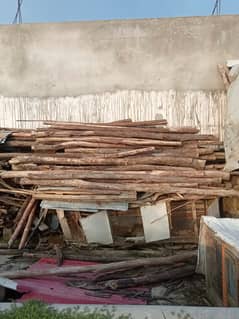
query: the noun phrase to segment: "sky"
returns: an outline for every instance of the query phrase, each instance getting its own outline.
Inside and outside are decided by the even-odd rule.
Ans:
[[[23,22],[27,23],[32,22],[55,22],[70,21],[93,20],[123,19],[134,18],[151,18],[164,17],[191,16],[210,15],[214,6],[215,0],[23,0],[22,11]],[[17,0],[0,0],[0,24],[8,24],[13,22],[16,11]],[[239,14],[239,0],[222,0],[222,14]]]

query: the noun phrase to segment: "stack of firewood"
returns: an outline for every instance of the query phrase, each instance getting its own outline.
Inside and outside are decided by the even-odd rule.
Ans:
[[[218,140],[212,135],[199,134],[196,128],[188,127],[172,128],[166,127],[166,120],[135,122],[125,120],[111,123],[97,124],[89,124],[73,122],[59,122],[49,121],[45,123],[48,127],[30,132],[15,133],[13,137],[25,139],[23,145],[31,145],[32,152],[24,154],[13,154],[9,162],[12,166],[12,171],[2,171],[0,175],[2,179],[14,179],[15,183],[26,188],[35,188],[32,194],[35,199],[61,200],[68,201],[98,201],[103,202],[126,201],[134,205],[147,201],[154,202],[165,197],[173,198],[177,196],[187,199],[210,198],[220,196],[237,196],[238,192],[232,189],[230,182],[230,174],[222,170],[224,166],[224,152]],[[12,154],[8,154],[9,159]]]
[[[165,120],[133,122],[130,119],[116,122],[99,124],[91,124],[72,122],[59,122],[49,121],[45,123],[47,127],[34,130],[13,130],[5,142],[0,145],[0,160],[6,161],[4,168],[0,172],[0,181],[4,187],[0,190],[1,194],[10,194],[14,197],[26,198],[14,222],[14,231],[9,241],[9,247],[21,236],[19,248],[25,247],[32,233],[32,226],[34,218],[39,210],[39,201],[44,200],[95,203],[120,202],[127,202],[130,207],[139,207],[148,203],[153,204],[161,200],[189,200],[208,199],[227,196],[239,196],[239,191],[233,189],[230,179],[230,173],[223,171],[225,160],[223,147],[213,135],[199,134],[198,129],[190,127],[169,128]]]

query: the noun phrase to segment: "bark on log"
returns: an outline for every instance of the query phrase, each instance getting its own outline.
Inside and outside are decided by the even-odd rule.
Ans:
[[[62,142],[57,145],[53,146],[55,150],[59,150],[67,148],[73,148],[83,146],[92,147],[96,146],[97,147],[107,147],[111,148],[111,144],[118,148],[120,145],[137,146],[181,146],[183,142],[174,140],[162,140],[139,138],[128,138],[106,137],[75,137],[67,138],[57,137],[59,138],[53,137],[47,138],[38,138],[37,141],[39,143],[45,142],[43,143]]]
[[[33,206],[29,214],[27,222],[25,227],[24,230],[19,246],[19,250],[24,249],[22,248],[26,248],[25,247],[27,240],[28,235],[31,229],[32,224],[34,219],[37,206],[37,201],[35,201]]]
[[[36,151],[50,151],[54,150],[55,151],[59,150],[64,149],[64,145],[61,144],[63,144],[62,141],[64,141],[64,138],[48,138],[46,142],[46,139],[45,137],[44,140],[45,144],[47,142],[49,145],[41,144],[37,144],[32,145],[32,149]],[[71,141],[73,140],[75,144],[77,147],[81,147],[100,148],[119,148],[119,144],[101,143],[90,142],[78,140],[79,141],[74,141],[75,139],[71,139]],[[70,139],[66,139],[67,142],[65,143],[70,143],[69,140]],[[177,144],[175,145],[179,145],[181,144]]]
[[[182,170],[194,172],[198,170],[194,168],[182,166],[183,167],[177,166],[160,165],[154,164],[137,164],[133,165],[127,165],[121,166],[123,165],[114,166],[110,165],[104,166],[104,171],[152,171],[157,170],[180,171]],[[75,167],[73,167],[69,165],[54,165],[44,164],[40,165],[34,164],[12,164],[12,169],[15,171],[44,171],[51,170],[51,171],[64,169],[65,170],[71,170]],[[78,166],[74,168],[78,171],[87,170],[102,171],[102,166],[92,165],[78,165]],[[211,170],[214,168],[210,168],[207,166],[204,168],[207,170]]]
[[[154,283],[159,283],[164,281],[173,280],[186,277],[191,276],[196,273],[195,272],[195,266],[189,265],[186,266],[166,271],[164,271],[161,273],[154,273],[152,274],[148,273],[143,276],[128,278],[115,280],[111,280],[104,282],[104,286],[113,290],[121,289],[140,286],[148,285]]]
[[[153,183],[152,181],[147,183],[143,182],[122,183],[118,183],[94,182],[77,179],[67,180],[43,180],[37,179],[33,180],[33,179],[24,178],[20,180],[21,185],[33,185],[59,187],[61,186],[66,187],[76,187],[82,190],[92,189],[92,190],[96,189],[109,190],[127,191],[148,192],[160,192],[165,193],[169,191],[169,193],[175,193],[174,191],[170,191],[172,189],[177,189],[179,188],[174,188],[170,182],[169,178],[165,178],[161,182],[157,182]],[[192,180],[191,178],[191,183],[194,184],[207,185],[208,181],[203,182],[203,178],[199,183],[199,179]],[[181,180],[181,183],[177,182],[173,177],[171,183],[180,184],[186,184],[184,183],[190,184],[188,180],[186,181]],[[183,192],[177,191],[179,193]]]
[[[108,183],[110,187],[118,184],[129,184],[130,188],[137,184],[137,188],[140,189],[140,186],[144,187],[144,185],[148,183],[152,183],[152,187],[154,187],[156,183],[159,184],[167,184],[172,183],[172,185],[176,183],[196,183],[201,185],[218,184],[220,185],[222,181],[221,178],[193,177],[171,176],[148,176],[144,175],[144,177],[135,179],[131,174],[128,179],[126,175],[124,178],[117,178],[117,174],[114,179],[111,175],[110,178],[100,177],[96,178],[89,175],[84,175],[88,177],[80,178],[80,173],[78,176],[74,174],[70,174],[64,173],[68,175],[64,180],[64,175],[55,176],[52,179],[50,175],[40,178],[40,179],[30,175],[29,178],[21,178],[20,182],[22,186],[23,185],[55,186],[66,186],[64,187],[80,186],[78,187],[85,185],[81,182],[88,181],[96,184],[95,188],[100,187],[101,183],[99,183],[98,178],[103,183]],[[128,185],[120,185],[122,190],[125,186],[127,190],[130,190]]]
[[[50,128],[47,130],[39,132],[35,132],[34,136],[35,138],[46,137],[57,137],[84,136],[98,135],[102,134],[102,131],[113,132],[119,131],[120,132],[129,132],[129,131],[129,129],[120,128],[111,127],[110,131],[106,129],[84,130],[86,131],[80,130],[81,131],[66,129],[68,130],[60,129],[62,130],[52,129]],[[156,133],[154,134],[161,133],[180,134],[195,134],[199,132],[200,131],[196,128],[190,127],[169,127],[171,128],[163,127],[152,128],[148,127],[140,127],[142,128],[131,127],[130,132],[139,133],[145,132],[146,133]]]
[[[154,266],[167,265],[189,260],[197,255],[197,251],[182,253],[178,255],[167,257],[145,258],[113,263],[96,265],[80,266],[70,266],[39,270],[31,271],[32,270],[12,271],[0,272],[1,277],[12,279],[21,278],[34,278],[44,276],[55,275],[74,274],[85,273],[89,272],[100,273],[112,271],[122,269],[132,269],[140,267]]]
[[[180,158],[165,156],[161,157],[157,157],[143,156],[140,158],[119,159],[101,158],[96,158],[92,157],[79,159],[75,158],[62,158],[51,156],[42,156],[31,155],[27,156],[20,156],[10,160],[10,164],[19,164],[26,163],[41,164],[75,165],[73,166],[81,165],[124,165],[149,164],[154,164],[174,166],[191,167],[200,168],[204,168],[206,162],[205,160],[185,158]]]
[[[32,198],[29,203],[20,220],[17,226],[8,243],[9,248],[10,248],[18,236],[22,229],[25,225],[26,222],[28,218],[30,213],[31,213],[33,207],[34,207],[36,200],[33,198]]]
[[[190,178],[221,178],[225,180],[229,180],[230,176],[228,172],[213,170],[197,170],[193,171],[187,170],[169,171],[165,170],[154,170],[150,172],[144,171],[117,171],[119,172],[111,171],[99,171],[89,170],[79,171],[75,170],[68,170],[66,173],[61,170],[55,170],[50,172],[38,171],[19,171],[15,172],[11,171],[0,171],[0,177],[4,179],[9,178],[24,177],[40,179],[71,179],[78,178],[83,179],[87,178],[104,179],[139,179],[154,180],[158,178],[165,177],[187,177],[190,181]]]
[[[228,190],[220,188],[207,188],[203,189],[201,188],[197,189],[185,188],[177,188],[172,187],[169,189],[169,193],[188,194],[198,195],[204,197],[214,196],[217,197],[233,197],[231,196],[239,197],[239,191],[232,189],[228,189]]]
[[[161,119],[163,120],[156,120],[128,122],[122,123],[124,122],[98,123],[81,123],[77,122],[61,121],[45,121],[44,124],[46,125],[50,125],[51,127],[56,126],[66,126],[71,127],[74,129],[78,127],[85,127],[90,128],[88,127],[105,128],[117,127],[121,128],[131,126],[135,127],[140,126],[146,126],[163,125],[167,125],[167,120]]]
[[[47,192],[42,193],[40,192],[36,192],[38,193],[33,193],[33,198],[41,200],[51,200],[71,202],[85,202],[89,203],[96,202],[118,202],[123,201],[130,202],[136,200],[136,193],[134,193],[135,195],[131,194],[113,195],[96,195],[92,194],[86,195],[73,195],[61,194],[63,195],[55,194],[57,195],[52,194],[48,194]]]
[[[144,129],[140,130],[140,129],[135,130],[131,129],[119,129],[113,128],[109,130],[106,129],[90,131],[86,131],[85,135],[89,136],[82,139],[88,141],[92,140],[96,142],[107,140],[125,138],[138,138],[158,140],[173,141],[202,141],[206,140],[219,141],[216,137],[212,135],[200,134],[193,134],[182,132],[184,133],[168,132],[150,132]],[[71,132],[70,134],[64,134],[64,138],[71,134],[71,137],[76,138],[84,135],[75,134]],[[39,137],[39,141],[40,139],[43,137]]]

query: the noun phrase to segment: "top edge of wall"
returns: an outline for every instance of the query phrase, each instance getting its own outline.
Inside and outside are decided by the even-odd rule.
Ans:
[[[217,15],[211,16],[213,15],[203,16],[190,16],[168,17],[164,17],[142,18],[129,18],[123,19],[119,18],[109,19],[85,20],[81,20],[61,21],[53,22],[49,21],[45,22],[24,22],[20,24],[4,24],[0,23],[0,27],[6,27],[4,26],[15,28],[20,28],[29,25],[40,25],[42,26],[52,24],[50,25],[69,24],[97,24],[101,22],[104,23],[114,24],[115,23],[128,23],[133,22],[131,23],[139,22],[137,23],[152,22],[160,22],[160,21],[164,22],[172,20],[188,20],[188,22],[191,20],[218,20],[235,18],[239,18],[239,14],[227,14],[223,15]]]

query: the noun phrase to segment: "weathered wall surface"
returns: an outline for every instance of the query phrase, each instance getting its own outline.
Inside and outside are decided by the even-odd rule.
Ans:
[[[113,93],[109,93],[90,95],[84,95],[76,97],[49,98],[45,99],[24,97],[26,98],[8,98],[4,97],[0,98],[0,104],[2,112],[0,116],[0,127],[7,127],[32,128],[41,126],[43,120],[51,119],[54,120],[65,120],[85,122],[107,122],[127,118],[131,118],[134,120],[145,120],[162,118],[166,118],[170,126],[195,126],[201,129],[201,132],[216,134],[223,138],[224,114],[224,110],[226,103],[226,94],[222,91],[209,92],[199,91],[177,92],[173,90],[167,91],[152,91],[148,92],[136,91],[121,91]]]
[[[239,42],[235,40],[235,35],[239,33],[239,16],[222,16],[220,17],[198,17],[169,19],[101,21],[72,23],[18,25],[12,26],[0,26],[0,95],[9,96],[30,96],[35,97],[74,96],[120,90],[191,90],[209,90],[222,89],[222,83],[216,69],[218,63],[238,57],[239,47]]]
[[[235,34],[239,34],[239,16],[221,16],[219,17],[199,17],[170,19],[99,21],[91,22],[0,26],[0,126],[38,126],[37,122],[16,122],[22,119],[27,120],[56,119],[90,121],[103,121],[131,117],[135,119],[152,119],[161,114],[168,119],[171,125],[194,124],[206,131],[220,134],[223,129],[223,114],[226,103],[222,82],[217,71],[217,64],[229,59],[238,58],[239,42],[235,40]]]

